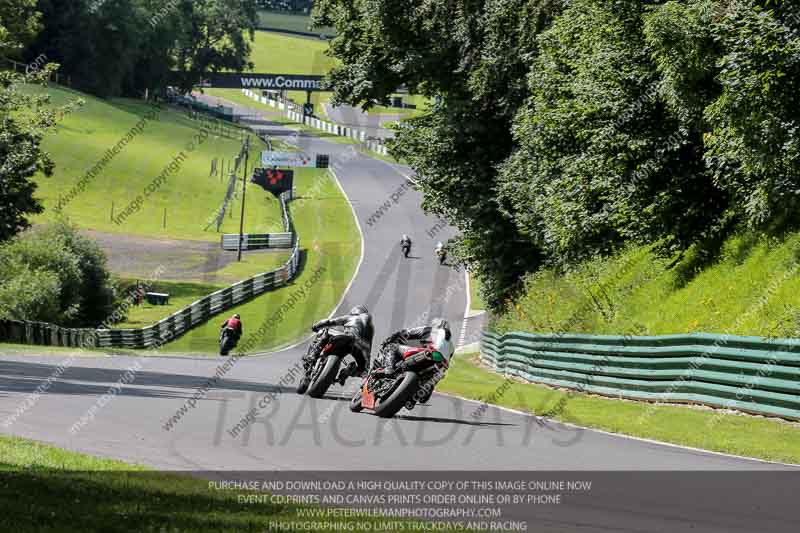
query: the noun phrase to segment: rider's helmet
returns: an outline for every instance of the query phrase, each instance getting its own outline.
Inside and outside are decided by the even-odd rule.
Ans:
[[[368,310],[366,306],[362,305],[360,305],[353,307],[350,311],[350,315],[353,315],[368,314]]]
[[[446,340],[450,340],[451,336],[451,332],[449,323],[446,319],[442,318],[436,318],[432,320],[431,326],[432,330],[442,330],[445,332],[445,336]]]
[[[405,241],[410,240],[407,234],[403,234],[402,236],[402,240]]]
[[[435,361],[444,361],[446,365],[452,356],[454,351],[453,345],[451,341],[451,333],[449,323],[443,318],[435,318],[431,324],[431,344],[434,350],[432,356]]]
[[[238,319],[240,319],[240,315],[237,313],[233,315],[233,318]]]

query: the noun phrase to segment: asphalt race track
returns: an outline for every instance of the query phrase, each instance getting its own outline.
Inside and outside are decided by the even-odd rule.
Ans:
[[[215,357],[77,357],[59,377],[51,379],[64,356],[3,356],[0,360],[0,424],[40,387],[37,402],[8,427],[0,427],[0,432],[31,438],[74,450],[174,470],[205,471],[301,470],[308,471],[374,470],[573,471],[776,471],[790,467],[691,450],[571,427],[491,407],[481,412],[477,403],[435,394],[429,404],[386,421],[367,414],[351,414],[347,405],[356,380],[344,387],[334,386],[324,400],[314,400],[296,395],[288,376],[304,349],[302,345],[276,353],[243,358],[168,430],[164,426],[226,359]],[[334,170],[359,219],[364,238],[364,259],[339,311],[364,302],[375,314],[378,341],[400,325],[419,323],[439,314],[449,319],[457,338],[462,326],[466,300],[464,273],[437,265],[433,250],[436,242],[450,235],[448,228],[431,238],[426,234],[437,225],[437,219],[420,211],[420,194],[405,185],[408,171],[355,152],[350,146],[300,135],[264,119],[252,120],[254,128],[295,143],[311,152],[331,153]],[[687,480],[684,494],[671,490],[672,503],[642,494],[637,502],[616,498],[612,491],[601,492],[596,499],[549,515],[531,526],[533,531],[702,531],[788,531],[797,525],[739,493],[743,501],[694,498]],[[87,421],[86,415],[137,361],[141,366],[133,383],[122,385],[118,394]],[[406,232],[414,239],[413,259],[400,259],[399,237]],[[232,437],[231,431],[254,406],[258,411],[254,421]],[[756,527],[745,511],[770,513],[770,521]],[[370,217],[388,200],[392,206],[370,224]],[[254,326],[262,317],[245,317],[245,328]],[[74,434],[69,431],[83,416],[86,423]],[[778,471],[758,476],[783,476]]]

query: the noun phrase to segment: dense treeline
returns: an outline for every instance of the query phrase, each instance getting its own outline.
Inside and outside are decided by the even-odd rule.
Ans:
[[[59,0],[39,0],[37,8],[42,14],[41,20],[42,30],[26,51],[25,59],[29,61],[43,53],[49,61],[60,64],[60,75],[69,80],[74,87],[99,96],[129,95],[141,96],[147,88],[152,91],[168,85],[170,69],[184,73],[177,84],[187,91],[204,73],[224,69],[241,70],[249,66],[250,48],[246,37],[255,30],[257,17],[255,0],[73,0],[66,2]]]
[[[794,221],[800,189],[800,105],[800,7],[797,2],[769,0],[697,0],[653,1],[627,0],[452,0],[448,2],[373,0],[319,0],[316,10],[317,21],[338,27],[331,52],[343,62],[329,77],[337,100],[367,106],[382,101],[401,84],[436,101],[430,112],[401,125],[392,152],[408,160],[421,177],[426,209],[443,216],[463,230],[455,249],[482,281],[489,305],[499,309],[516,293],[525,274],[545,266],[568,267],[583,259],[611,253],[629,244],[656,244],[663,254],[672,255],[693,246],[711,250],[739,225],[774,228]]]

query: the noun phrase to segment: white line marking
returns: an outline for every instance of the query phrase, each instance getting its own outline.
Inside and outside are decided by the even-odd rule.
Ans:
[[[471,299],[470,282],[468,273],[466,268],[464,272],[465,278],[466,286],[466,302],[463,321],[458,343],[458,348],[463,347],[466,341],[467,327],[468,320],[471,307]]]
[[[328,168],[329,171],[338,187],[350,206],[356,225],[360,235],[361,243],[360,258],[354,273],[340,300],[329,316],[329,318],[333,316],[334,313],[344,301],[358,275],[365,256],[365,237],[357,214],[351,201],[345,192],[333,168]]]

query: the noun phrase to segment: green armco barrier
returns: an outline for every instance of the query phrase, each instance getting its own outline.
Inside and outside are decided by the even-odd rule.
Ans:
[[[484,331],[481,342],[481,360],[499,373],[516,376],[529,381],[601,395],[658,402],[694,403],[764,415],[800,420],[800,339],[773,339],[700,333],[680,335],[646,336],[625,336],[570,334],[535,334],[516,332],[501,334]]]

